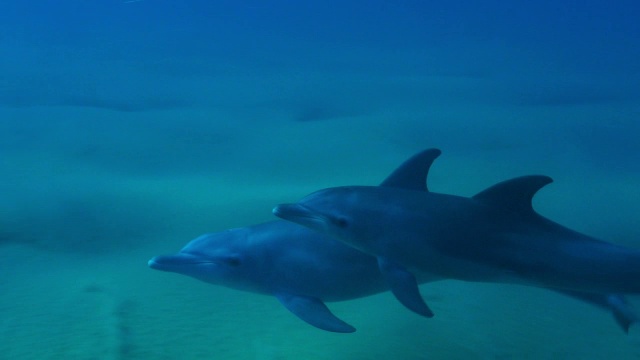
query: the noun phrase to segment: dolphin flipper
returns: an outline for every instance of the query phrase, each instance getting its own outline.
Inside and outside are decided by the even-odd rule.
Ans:
[[[402,266],[384,257],[377,257],[379,267],[381,272],[385,278],[394,296],[406,307],[417,314],[427,317],[433,317],[434,315],[430,308],[429,308],[420,294],[416,278]]]
[[[356,330],[354,327],[341,320],[331,313],[331,312],[323,302],[316,298],[283,293],[276,294],[276,298],[291,312],[297,316],[302,320],[313,326],[326,331],[342,333],[350,333]]]
[[[633,308],[627,301],[623,295],[615,294],[589,293],[585,292],[561,289],[549,289],[556,292],[576,299],[599,307],[610,311],[618,324],[623,329],[624,333],[628,333],[630,326],[636,323],[640,322],[640,317],[635,313]]]
[[[630,326],[636,323],[640,320],[623,297],[619,295],[607,295],[607,301],[615,319],[625,332],[628,333]]]

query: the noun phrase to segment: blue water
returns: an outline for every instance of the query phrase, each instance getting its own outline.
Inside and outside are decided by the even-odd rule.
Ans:
[[[626,336],[606,312],[538,289],[454,282],[427,284],[421,289],[437,316],[427,321],[404,310],[388,293],[329,305],[333,312],[359,329],[354,335],[329,334],[306,325],[285,310],[275,299],[205,284],[183,276],[149,270],[145,264],[151,256],[173,252],[201,233],[272,220],[271,209],[275,204],[295,200],[318,188],[349,184],[376,184],[404,159],[423,148],[438,147],[444,151],[430,175],[431,190],[467,196],[508,177],[534,173],[552,176],[555,182],[536,197],[534,206],[542,214],[580,231],[627,246],[640,248],[637,214],[640,202],[640,5],[633,1],[268,1],[64,1],[6,2],[0,8],[0,157],[0,290],[0,359],[614,359],[637,359],[640,355],[640,335],[635,328]]]

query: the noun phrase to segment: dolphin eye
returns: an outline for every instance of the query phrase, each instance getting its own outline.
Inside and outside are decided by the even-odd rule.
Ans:
[[[227,265],[235,267],[241,265],[241,261],[239,257],[237,256],[229,256],[224,258],[224,261]]]
[[[342,217],[338,217],[334,219],[334,221],[335,225],[341,228],[345,228],[348,227],[349,223],[347,219]]]

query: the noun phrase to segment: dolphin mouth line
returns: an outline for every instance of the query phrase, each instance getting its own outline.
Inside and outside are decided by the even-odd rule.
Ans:
[[[275,207],[272,212],[277,217],[303,225],[314,227],[326,227],[326,226],[330,219],[323,215],[318,213],[303,205],[299,204],[280,204]]]
[[[148,266],[152,268],[156,268],[168,266],[176,267],[177,266],[186,266],[206,264],[215,264],[217,261],[198,259],[190,259],[185,257],[171,256],[156,256],[148,261]]]

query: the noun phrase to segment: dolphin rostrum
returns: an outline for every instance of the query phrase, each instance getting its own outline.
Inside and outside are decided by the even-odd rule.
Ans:
[[[640,251],[605,242],[574,231],[545,218],[534,211],[531,204],[532,197],[542,187],[552,181],[547,176],[524,176],[497,184],[470,198],[404,188],[395,185],[402,178],[391,175],[379,187],[353,186],[324,189],[309,195],[296,204],[283,204],[274,208],[275,215],[319,231],[376,257],[379,267],[391,290],[399,301],[414,312],[429,317],[433,314],[420,295],[414,275],[427,273],[438,279],[455,279],[467,281],[513,283],[552,289],[573,294],[582,294],[587,301],[590,294],[602,302],[617,303],[617,298],[609,298],[608,293],[640,293]],[[439,154],[438,149],[426,150]]]

